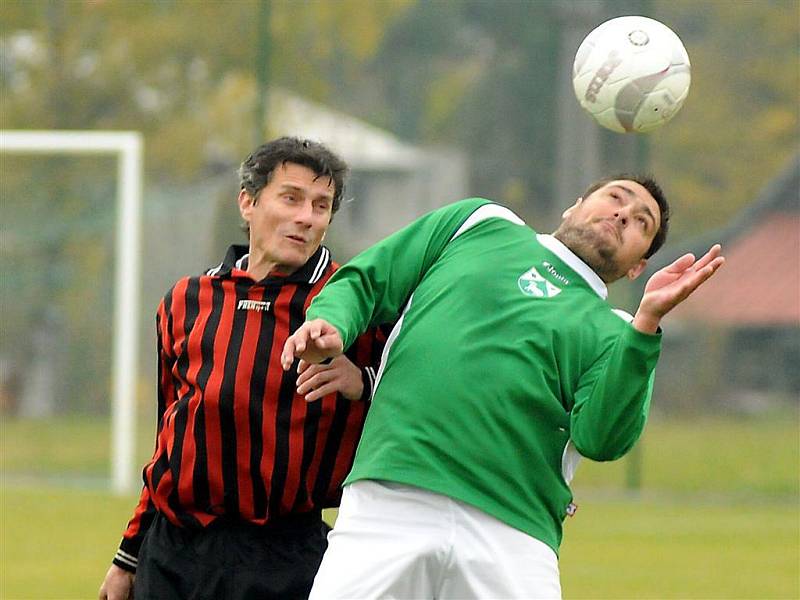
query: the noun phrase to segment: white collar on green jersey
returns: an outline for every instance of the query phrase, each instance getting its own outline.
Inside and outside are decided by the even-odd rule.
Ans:
[[[559,240],[553,236],[548,234],[537,234],[537,241],[543,246],[553,253],[584,279],[601,298],[607,299],[608,293],[607,286],[592,269]]]

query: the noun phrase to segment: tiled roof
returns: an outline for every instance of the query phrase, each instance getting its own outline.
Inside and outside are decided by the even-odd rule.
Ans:
[[[765,216],[764,220],[754,225],[745,233],[731,241],[723,250],[727,262],[716,275],[668,315],[667,319],[739,326],[800,326],[800,213],[779,211]]]

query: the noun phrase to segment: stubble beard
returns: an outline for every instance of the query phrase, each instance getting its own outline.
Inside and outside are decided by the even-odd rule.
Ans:
[[[563,222],[553,235],[584,262],[606,283],[610,283],[620,278],[619,265],[616,259],[616,251],[603,236],[598,234],[595,230],[589,227],[582,227]]]

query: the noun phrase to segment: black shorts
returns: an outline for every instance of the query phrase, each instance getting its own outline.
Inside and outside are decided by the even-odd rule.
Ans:
[[[276,524],[260,527],[244,522],[218,520],[203,529],[188,529],[175,526],[161,514],[157,515],[145,537],[140,551],[134,587],[135,600],[176,600],[303,599],[307,598],[327,544],[326,534],[331,529],[322,521],[319,513],[286,518]]]

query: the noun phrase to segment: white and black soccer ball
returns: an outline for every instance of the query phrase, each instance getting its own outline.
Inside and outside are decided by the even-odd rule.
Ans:
[[[660,127],[674,116],[685,102],[690,86],[690,61],[685,48],[679,37],[667,26],[653,19],[639,16],[623,16],[606,21],[588,34],[577,50],[573,68],[573,86],[579,103],[600,125],[618,132],[648,132]]]

